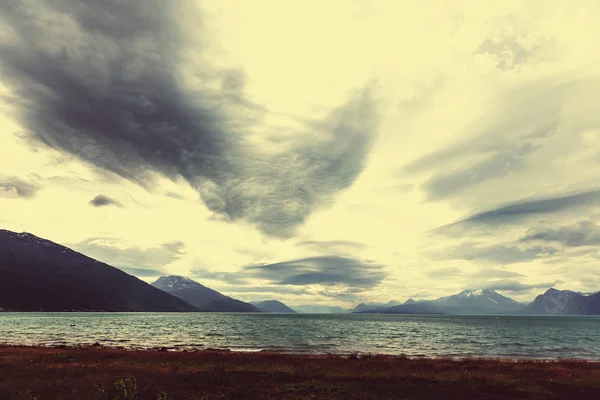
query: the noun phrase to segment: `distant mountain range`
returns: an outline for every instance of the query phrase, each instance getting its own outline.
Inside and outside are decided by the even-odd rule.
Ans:
[[[401,305],[383,308],[364,309],[358,312],[366,313],[433,314],[506,314],[577,315],[600,315],[600,292],[588,295],[567,290],[559,290],[552,288],[537,297],[533,302],[525,305],[489,289],[465,290],[454,295],[432,300],[415,301],[410,299]]]
[[[0,309],[17,311],[199,311],[195,307],[182,300],[151,286],[145,282],[120,270],[50,241],[28,233],[17,233],[0,229]]]
[[[402,303],[395,301],[390,301],[387,303],[361,303],[356,306],[353,310],[353,312],[359,312],[369,310],[381,310],[389,308],[395,306],[401,305]]]
[[[481,314],[600,315],[600,292],[589,294],[551,288],[528,304],[519,303],[490,289],[468,290],[434,300],[408,300],[402,304],[396,301],[385,303],[360,303],[352,310],[321,305],[311,305],[297,306],[295,310],[274,299],[251,304],[231,298],[190,279],[182,276],[169,276],[161,277],[151,285],[118,269],[74,251],[66,247],[28,233],[17,233],[0,229],[0,311],[212,311],[237,312],[324,313],[344,313],[349,312],[414,314],[418,313]]]
[[[267,301],[255,302],[251,303],[257,307],[261,310],[266,312],[279,313],[296,313],[296,311],[292,309],[283,303],[279,301],[275,300],[265,300]]]
[[[303,304],[305,305],[295,305],[289,306],[293,309],[299,313],[308,314],[344,314],[349,313],[353,311],[352,309],[337,306],[317,305]]]
[[[157,279],[152,285],[153,286],[189,303],[201,311],[222,312],[261,312],[261,310],[253,305],[224,295],[212,289],[206,287],[195,281],[185,277],[171,275],[173,276],[164,276]]]

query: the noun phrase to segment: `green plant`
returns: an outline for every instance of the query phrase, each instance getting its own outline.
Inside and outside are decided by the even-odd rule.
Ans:
[[[114,400],[138,400],[137,391],[137,383],[135,377],[130,378],[126,378],[125,380],[121,379],[115,382],[115,386],[117,390],[117,395]]]

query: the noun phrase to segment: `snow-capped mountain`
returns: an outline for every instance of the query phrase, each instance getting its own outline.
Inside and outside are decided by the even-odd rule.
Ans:
[[[231,312],[261,312],[258,308],[253,305],[228,297],[193,280],[182,276],[171,275],[161,277],[151,284],[153,286],[181,299],[198,308],[204,311]]]
[[[580,293],[569,290],[559,290],[554,288],[550,288],[544,293],[536,297],[533,302],[526,306],[523,313],[534,314],[562,314],[569,302],[571,302],[574,298],[584,296]]]
[[[430,303],[445,307],[455,313],[510,313],[515,312],[523,308],[523,305],[508,297],[504,296],[493,290],[489,289],[482,289],[474,290],[468,289],[454,295],[443,297],[433,301]]]
[[[183,311],[198,311],[195,307],[177,298],[155,288],[137,278],[111,266],[93,259],[66,247],[26,232],[18,233],[6,230],[0,230],[0,307],[5,310],[22,311]]]
[[[356,312],[374,312],[393,313],[410,314],[433,313],[462,314],[490,314],[513,313],[517,312],[523,308],[523,304],[519,303],[512,299],[502,295],[491,289],[485,289],[471,290],[469,289],[453,295],[440,298],[436,300],[422,300],[417,302],[411,299],[407,300],[404,304],[380,309],[374,309],[355,311]]]

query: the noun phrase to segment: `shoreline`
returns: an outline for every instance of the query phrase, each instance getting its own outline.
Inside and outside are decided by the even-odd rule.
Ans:
[[[26,344],[0,343],[0,350],[5,348],[26,349],[50,349],[73,350],[100,349],[128,352],[157,352],[179,354],[213,352],[237,354],[271,354],[286,355],[294,357],[325,357],[346,359],[374,357],[390,359],[421,360],[462,361],[476,360],[481,361],[550,363],[565,362],[600,363],[600,358],[554,357],[504,356],[472,355],[435,355],[400,353],[382,353],[363,351],[330,352],[324,351],[295,351],[291,349],[248,348],[207,347],[199,345],[151,346],[153,347],[113,345],[98,342],[91,344],[87,343],[75,344]]]
[[[101,349],[122,352],[156,352],[178,354],[219,353],[240,354],[261,354],[284,355],[294,357],[318,358],[322,357],[348,359],[376,357],[385,359],[424,360],[455,361],[480,361],[550,363],[570,362],[589,363],[596,363],[600,366],[600,358],[557,357],[553,358],[543,357],[509,356],[463,355],[433,355],[397,353],[384,353],[353,351],[344,352],[308,351],[304,352],[285,349],[231,348],[206,347],[202,345],[158,346],[148,347],[136,346],[109,345],[97,342],[92,344],[85,343],[72,345],[60,344],[22,344],[0,343],[0,350],[5,349],[50,349],[73,350]]]
[[[199,349],[195,351],[179,351],[118,349],[99,346],[72,347],[0,346],[0,398],[21,399],[113,399],[122,385],[134,385],[140,399],[155,399],[164,392],[169,400],[182,399],[393,399],[441,398],[448,399],[560,399],[583,400],[600,398],[600,361],[473,358],[454,359],[444,358],[420,358],[374,354],[289,354],[271,351],[245,352],[210,349]]]

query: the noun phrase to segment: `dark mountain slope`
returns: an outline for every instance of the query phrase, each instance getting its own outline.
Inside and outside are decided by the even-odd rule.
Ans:
[[[179,276],[163,276],[151,284],[155,287],[183,300],[204,311],[223,312],[261,312],[258,308],[253,305],[226,296],[212,289],[206,287],[195,281],[185,277]]]
[[[567,304],[563,310],[562,314],[577,315],[600,315],[600,292],[594,294],[586,296],[581,295],[573,298]]]
[[[153,287],[137,278],[109,265],[102,263],[68,248],[28,233],[17,233],[0,229],[0,308],[17,311],[63,311],[197,311],[195,307],[183,301]]]
[[[252,303],[258,308],[267,312],[282,313],[296,313],[296,311],[292,309],[283,303],[279,301],[275,300],[269,300],[265,301]]]
[[[561,314],[568,303],[577,297],[584,297],[579,293],[568,290],[558,290],[554,288],[550,288],[544,293],[538,296],[529,304],[524,308],[523,313],[530,314]]]

